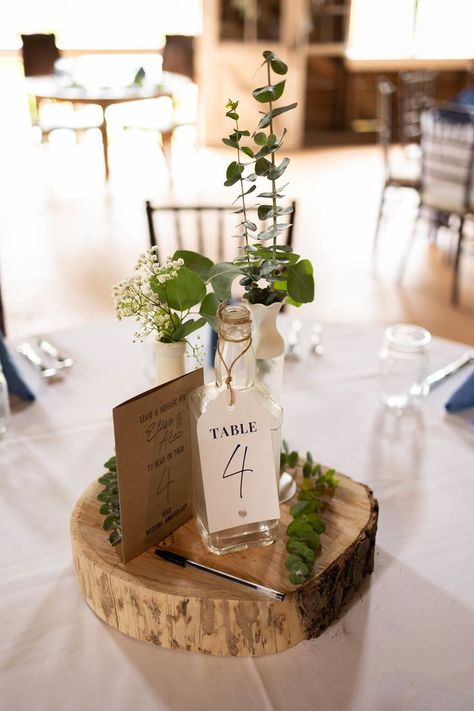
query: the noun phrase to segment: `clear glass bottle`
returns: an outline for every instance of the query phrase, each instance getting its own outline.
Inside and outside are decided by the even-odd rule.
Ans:
[[[193,472],[194,510],[196,523],[206,546],[211,552],[219,555],[247,548],[272,544],[276,539],[278,524],[278,518],[246,524],[211,533],[209,529],[199,453],[199,444],[197,436],[197,421],[206,411],[210,403],[227,389],[226,380],[228,375],[224,363],[232,365],[232,387],[237,398],[241,391],[253,391],[259,404],[266,409],[271,421],[271,435],[275,475],[271,483],[277,491],[277,471],[279,476],[281,430],[283,415],[283,410],[277,402],[273,400],[263,386],[256,382],[256,360],[252,346],[246,350],[251,333],[250,311],[243,305],[230,304],[223,307],[218,320],[219,330],[219,347],[216,352],[215,363],[216,382],[197,389],[190,395],[191,425],[193,440]]]
[[[425,384],[424,380],[426,375],[431,338],[431,334],[424,328],[409,324],[397,324],[386,329],[384,336],[384,341],[380,355],[380,375],[381,395],[383,400],[388,407],[401,410],[410,405],[424,394]]]
[[[7,430],[8,422],[10,414],[9,400],[7,384],[0,363],[0,440],[3,438]]]

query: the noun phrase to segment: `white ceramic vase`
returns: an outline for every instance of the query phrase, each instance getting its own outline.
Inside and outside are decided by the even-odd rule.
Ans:
[[[268,306],[260,304],[249,304],[253,319],[253,344],[257,361],[257,378],[267,389],[270,394],[277,402],[281,402],[285,342],[277,327],[277,317],[283,305],[283,302],[276,302]]]
[[[155,384],[158,386],[183,375],[186,373],[186,369],[185,354],[187,345],[185,341],[181,341],[170,343],[164,343],[159,341],[155,341]]]

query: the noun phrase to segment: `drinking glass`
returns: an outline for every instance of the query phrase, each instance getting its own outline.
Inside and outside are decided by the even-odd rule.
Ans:
[[[382,349],[380,355],[380,382],[382,399],[390,408],[402,409],[410,405],[424,393],[425,385],[424,381],[428,364],[429,350],[432,335],[425,329],[416,325],[406,324],[396,324],[386,329]]]

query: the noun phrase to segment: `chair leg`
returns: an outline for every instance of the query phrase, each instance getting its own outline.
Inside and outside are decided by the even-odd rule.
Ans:
[[[459,304],[459,274],[460,258],[462,249],[463,233],[464,221],[464,217],[460,217],[459,233],[459,237],[458,241],[454,260],[453,271],[453,278],[451,296],[451,303],[455,305]]]
[[[381,197],[377,219],[375,231],[374,235],[373,248],[373,258],[375,258],[377,250],[379,233],[383,215],[385,203],[386,191],[387,185],[384,185]]]
[[[421,213],[421,204],[419,204],[417,210],[409,241],[406,248],[403,253],[399,268],[397,281],[398,285],[401,285],[406,266],[408,259],[409,254],[411,250],[416,234],[418,224]]]

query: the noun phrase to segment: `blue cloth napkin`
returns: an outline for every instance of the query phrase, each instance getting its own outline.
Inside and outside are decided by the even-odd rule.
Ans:
[[[27,401],[31,401],[35,400],[35,396],[21,377],[16,366],[13,362],[7,348],[1,330],[0,333],[0,361],[7,384],[9,393],[15,395],[21,399]]]
[[[445,405],[446,410],[449,412],[458,412],[469,408],[474,407],[474,370],[464,382],[451,396]]]

